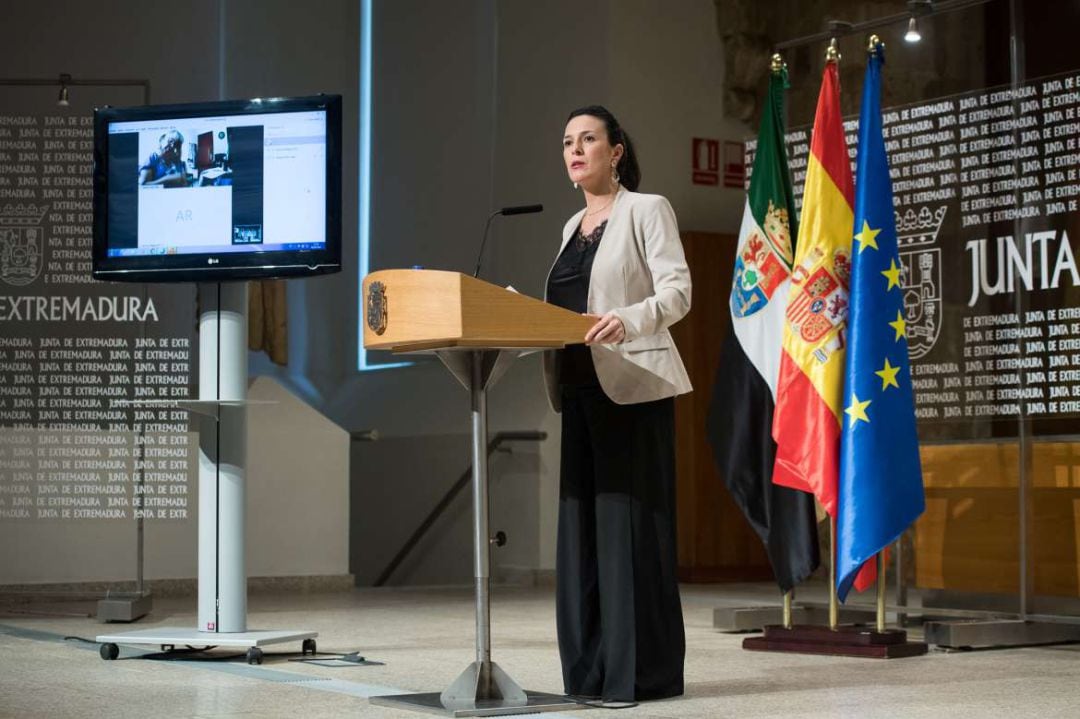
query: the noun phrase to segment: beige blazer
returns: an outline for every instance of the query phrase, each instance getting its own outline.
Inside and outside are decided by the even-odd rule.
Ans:
[[[620,404],[648,402],[689,392],[692,388],[684,366],[667,328],[685,316],[691,305],[691,282],[673,210],[665,197],[620,189],[615,199],[603,236],[592,265],[587,306],[589,313],[599,315],[612,311],[622,322],[627,336],[622,343],[589,346],[601,386],[609,398]],[[558,352],[545,351],[543,364],[547,393],[553,410],[560,412]],[[585,211],[581,210],[567,222],[557,258],[578,228]]]

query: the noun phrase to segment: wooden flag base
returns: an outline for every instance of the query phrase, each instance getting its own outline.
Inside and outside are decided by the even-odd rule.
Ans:
[[[869,627],[848,625],[841,626],[834,630],[821,625],[796,625],[789,629],[779,625],[765,626],[763,636],[746,638],[743,642],[743,650],[784,652],[888,659],[925,655],[928,650],[926,642],[908,642],[906,631],[895,629],[879,632]]]

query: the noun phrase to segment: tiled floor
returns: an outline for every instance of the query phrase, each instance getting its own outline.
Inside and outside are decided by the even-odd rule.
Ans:
[[[134,648],[123,648],[120,661],[101,661],[97,646],[62,640],[65,635],[91,637],[106,628],[88,618],[0,613],[0,717],[414,717],[422,715],[370,705],[365,697],[385,692],[442,690],[473,660],[473,599],[467,589],[378,589],[326,595],[250,597],[250,628],[318,630],[320,652],[358,652],[385,665],[332,668],[288,661],[296,656],[274,653],[300,647],[270,648],[262,667],[250,667],[242,661],[154,661],[136,657]],[[687,631],[686,696],[619,711],[619,719],[723,717],[1080,717],[1080,647],[1072,646],[953,653],[935,652],[921,658],[887,661],[753,653],[740,650],[742,637],[718,633],[711,628],[714,607],[756,604],[771,597],[767,587],[742,585],[684,586],[683,595]],[[497,589],[493,601],[493,658],[526,689],[557,693],[562,691],[555,638],[553,594],[549,588]],[[193,599],[156,600],[154,613],[131,627],[146,628],[155,624],[185,626],[194,624]],[[92,609],[91,605],[66,605],[65,610]]]

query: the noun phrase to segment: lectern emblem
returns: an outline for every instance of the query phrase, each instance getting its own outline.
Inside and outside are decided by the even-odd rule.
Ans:
[[[948,208],[943,205],[932,211],[924,205],[917,213],[911,209],[903,213],[896,212],[896,225],[901,266],[901,284],[904,294],[904,306],[907,322],[907,335],[910,359],[919,359],[931,351],[940,335],[942,306],[941,251],[935,244]]]
[[[21,205],[9,205],[0,210],[0,279],[11,285],[21,286],[29,284],[38,278],[44,265],[44,233],[41,222],[49,206]]]
[[[378,335],[382,335],[386,330],[388,313],[384,284],[378,281],[370,283],[367,300],[367,310],[366,314],[368,327]]]

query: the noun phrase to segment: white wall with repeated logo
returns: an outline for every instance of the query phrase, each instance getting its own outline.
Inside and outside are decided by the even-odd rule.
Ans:
[[[568,110],[593,102],[610,106],[633,136],[643,167],[643,190],[670,198],[684,230],[736,232],[742,207],[741,191],[691,184],[691,137],[741,140],[751,129],[722,118],[722,54],[712,0],[657,3],[646,0],[561,0],[545,3],[498,1],[373,0],[370,269],[411,266],[471,271],[485,217],[494,206],[542,202],[544,214],[497,219],[486,252],[484,276],[538,296],[564,222],[582,203],[565,178],[558,144]],[[349,432],[375,428],[387,443],[352,442],[351,458],[350,569],[368,582],[384,563],[385,545],[396,548],[467,465],[468,396],[440,365],[430,361],[395,369],[357,373],[359,87],[361,2],[341,0],[302,5],[284,0],[199,0],[181,5],[156,5],[124,0],[100,6],[44,0],[7,9],[6,25],[19,28],[0,49],[0,67],[11,77],[52,77],[66,71],[76,76],[149,78],[155,103],[235,97],[333,92],[344,94],[343,228],[345,269],[340,275],[288,282],[289,366],[279,369],[260,355],[251,356],[252,373],[269,375]],[[491,430],[539,429],[549,433],[545,442],[515,444],[513,455],[494,458],[492,527],[507,529],[511,542],[494,553],[495,572],[508,576],[553,568],[560,422],[544,400],[537,357],[519,361],[490,393]],[[391,582],[461,583],[469,578],[468,500],[462,496]],[[306,509],[308,523],[344,505],[337,490]],[[253,439],[252,448],[271,463],[277,453],[298,451]],[[305,573],[290,561],[266,572]],[[192,565],[177,564],[165,574],[188,571]]]

